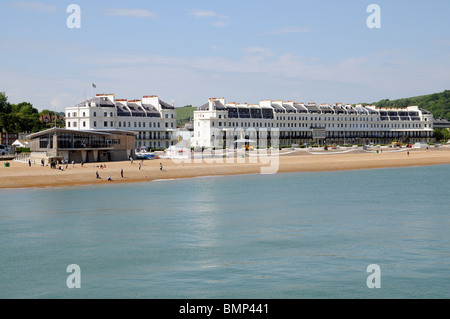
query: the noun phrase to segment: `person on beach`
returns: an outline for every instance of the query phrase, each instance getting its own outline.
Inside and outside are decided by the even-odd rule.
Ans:
[[[41,166],[44,166],[45,161],[42,157],[41,162]]]
[[[96,178],[99,179],[100,177],[98,171],[96,171]]]
[[[30,168],[31,166],[31,162],[30,158],[28,162],[29,166]]]
[[[409,151],[407,151],[407,155],[409,156]]]
[[[163,169],[163,166],[161,162],[160,164],[160,171],[164,170]]]
[[[108,181],[112,181],[112,177],[110,176],[108,176]]]
[[[74,169],[74,164],[75,164],[73,160],[72,162],[72,166]]]
[[[141,170],[141,163],[139,163],[139,170]]]
[[[121,176],[123,179],[123,169],[121,169]]]

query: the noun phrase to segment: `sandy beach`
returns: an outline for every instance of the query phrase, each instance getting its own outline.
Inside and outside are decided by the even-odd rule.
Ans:
[[[0,161],[0,188],[58,187],[115,183],[146,182],[163,179],[189,178],[202,176],[248,174],[261,173],[261,168],[269,166],[268,160],[272,161],[272,165],[276,164],[276,173],[295,172],[323,171],[366,169],[445,164],[450,164],[450,147],[433,148],[433,147],[428,150],[422,149],[388,149],[378,153],[376,151],[368,152],[357,150],[316,151],[298,150],[285,150],[280,152],[278,157],[268,157],[259,159],[248,156],[243,159],[240,157],[238,162],[237,158],[219,159],[219,163],[211,163],[211,160],[187,160],[183,161],[168,159],[140,160],[120,162],[92,163],[69,165],[64,171],[37,164],[30,165],[9,160],[10,167],[3,166],[6,161]],[[97,171],[101,178],[96,178]],[[99,167],[106,165],[106,169]],[[159,169],[162,163],[163,169]],[[123,169],[123,177],[120,176]],[[108,180],[109,175],[112,180]]]

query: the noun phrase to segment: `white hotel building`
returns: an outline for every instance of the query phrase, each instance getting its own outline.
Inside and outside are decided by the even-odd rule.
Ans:
[[[122,130],[131,131],[136,134],[136,148],[144,147],[153,148],[166,148],[177,143],[173,133],[176,129],[176,112],[174,106],[167,103],[159,99],[158,96],[145,96],[139,100],[116,99],[114,94],[98,94],[93,98],[85,101],[73,107],[66,108],[66,128],[83,131],[96,130]]]
[[[250,104],[226,103],[224,98],[211,98],[207,103],[197,109],[194,113],[194,134],[192,146],[205,147],[223,146],[230,147],[232,142],[238,139],[251,139],[257,141],[264,136],[266,129],[268,142],[276,133],[280,146],[309,143],[328,144],[348,144],[389,143],[393,141],[400,141],[405,143],[428,142],[433,138],[433,117],[431,113],[414,106],[398,109],[378,109],[374,106],[331,104],[299,103],[280,101],[264,100],[257,104]]]

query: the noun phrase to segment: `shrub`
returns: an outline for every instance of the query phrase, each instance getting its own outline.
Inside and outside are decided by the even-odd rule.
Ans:
[[[30,148],[23,147],[20,147],[16,148],[16,153],[30,153]]]

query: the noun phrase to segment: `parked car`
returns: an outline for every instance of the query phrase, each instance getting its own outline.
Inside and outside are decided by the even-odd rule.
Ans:
[[[9,151],[9,150],[7,146],[5,145],[0,145],[0,155],[4,155],[10,152]]]

